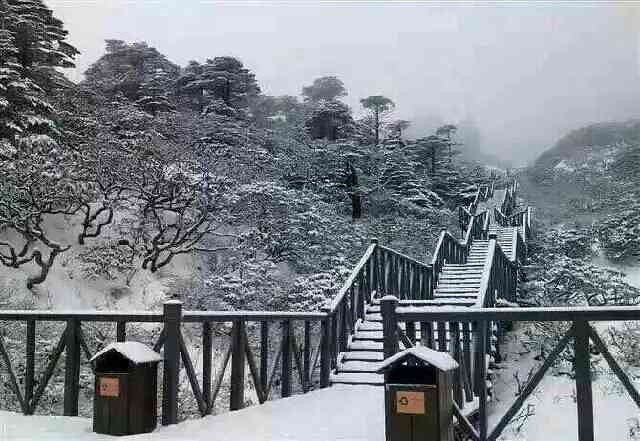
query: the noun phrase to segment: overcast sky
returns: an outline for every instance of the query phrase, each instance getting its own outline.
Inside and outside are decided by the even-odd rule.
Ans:
[[[433,122],[471,120],[481,129],[484,150],[509,156],[521,164],[534,158],[567,131],[592,122],[640,117],[639,5],[566,2],[501,4],[497,3],[455,4],[401,1],[385,2],[300,0],[283,2],[178,0],[153,1],[149,0],[46,0],[54,13],[66,23],[71,42],[82,52],[77,61],[78,68],[69,76],[79,80],[83,71],[103,54],[105,38],[148,42],[177,64],[224,55],[236,56],[254,71],[265,94],[299,94],[301,87],[321,75],[336,75],[344,81],[350,95],[344,100],[357,109],[359,98],[380,93],[396,101],[397,116],[414,121],[414,135],[421,135]]]

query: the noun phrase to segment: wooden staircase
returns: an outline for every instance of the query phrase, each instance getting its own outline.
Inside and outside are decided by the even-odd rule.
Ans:
[[[379,302],[375,299],[366,309],[365,320],[357,322],[355,331],[351,336],[347,345],[347,350],[339,355],[337,367],[331,378],[332,384],[356,384],[383,385],[383,376],[376,373],[383,358],[383,342],[382,319]],[[483,273],[485,269],[489,240],[473,241],[466,264],[445,264],[439,275],[432,305],[445,306],[471,307],[476,303]],[[498,235],[498,243],[505,249],[510,249],[516,227],[497,227],[490,230]],[[416,326],[416,339],[421,340],[420,326]]]
[[[477,305],[483,277],[490,270],[491,262],[489,254],[490,245],[489,236],[494,238],[509,260],[514,261],[517,257],[517,249],[514,244],[520,231],[524,234],[522,227],[505,226],[487,221],[488,227],[484,238],[473,240],[464,259],[464,263],[444,263],[436,275],[437,281],[431,300],[420,300],[420,305],[469,307]],[[338,354],[337,362],[330,379],[332,384],[350,384],[383,385],[383,376],[376,373],[384,358],[383,349],[383,327],[379,301],[374,299],[365,306],[364,319],[359,319],[355,324],[346,344],[346,349]],[[488,216],[493,220],[493,209],[504,204],[506,190],[496,190],[492,198],[482,202],[482,207],[486,208]],[[498,344],[495,329],[491,337],[491,352],[487,358],[488,367],[490,372]],[[416,341],[422,340],[420,327],[418,323],[415,330]],[[437,330],[431,335],[437,338]],[[386,293],[377,293],[378,298]]]

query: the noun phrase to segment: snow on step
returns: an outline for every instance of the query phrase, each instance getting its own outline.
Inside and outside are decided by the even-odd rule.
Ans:
[[[352,341],[348,346],[348,351],[378,351],[376,350],[383,351],[383,345],[381,342],[365,341]]]
[[[364,373],[339,373],[337,374],[332,374],[330,378],[331,383],[336,384],[346,384],[379,385],[384,385],[384,377],[382,374]]]
[[[343,361],[381,361],[385,358],[382,352],[375,351],[356,351],[352,352],[350,351],[344,353],[343,357]]]
[[[356,340],[371,340],[382,341],[383,339],[383,335],[382,330],[370,331],[364,331],[360,330],[355,333],[354,338]]]
[[[382,364],[382,361],[346,361],[339,364],[338,367],[338,373],[349,372],[363,372],[376,373]]]
[[[376,321],[380,322],[382,321],[382,317],[380,313],[376,313],[374,314],[365,314],[365,320],[368,321]]]
[[[383,328],[381,322],[376,322],[366,321],[361,323],[358,327],[358,331],[375,331],[380,330],[380,332]]]

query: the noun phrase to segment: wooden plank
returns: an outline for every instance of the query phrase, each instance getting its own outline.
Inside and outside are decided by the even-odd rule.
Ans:
[[[210,322],[204,322],[202,326],[202,397],[208,411],[211,402],[211,391],[212,369],[212,330]]]
[[[477,388],[478,392],[479,406],[478,419],[479,417],[479,428],[478,432],[480,441],[487,441],[488,424],[487,403],[486,372],[486,364],[485,359],[487,352],[486,339],[487,331],[487,322],[479,322],[478,327],[478,332],[473,336],[477,336],[476,343],[476,348],[479,358],[478,373],[479,383]]]
[[[163,345],[166,337],[164,328],[163,328],[160,333],[156,342],[153,347],[154,352],[159,352]]]
[[[63,416],[78,416],[79,387],[80,365],[80,346],[78,332],[80,324],[78,320],[72,319],[67,322],[65,337],[66,339],[65,371]]]
[[[267,398],[265,397],[264,390],[261,385],[260,377],[258,371],[254,356],[250,346],[248,342],[248,338],[245,330],[243,330],[244,334],[245,346],[245,354],[252,378],[258,399],[261,404],[265,402]]]
[[[265,321],[261,321],[260,340],[260,382],[263,393],[266,397],[266,391],[268,384],[268,365],[269,343],[269,322]]]
[[[593,327],[589,325],[590,335],[591,339],[602,354],[613,372],[620,380],[630,396],[640,409],[640,394],[631,381],[628,376],[615,360],[602,340]]]
[[[356,265],[347,279],[343,284],[341,288],[330,304],[329,311],[334,313],[342,302],[346,294],[350,289],[359,273],[371,256],[378,245],[373,242],[367,249],[362,257]]]
[[[117,342],[125,342],[126,338],[126,321],[118,321],[116,327],[116,336]]]
[[[470,322],[478,320],[492,321],[535,321],[544,322],[584,320],[589,321],[632,321],[637,320],[640,313],[640,307],[634,306],[571,307],[491,308],[469,308],[447,309],[426,306],[406,308],[399,304],[396,312],[399,321],[413,321],[417,322],[442,320],[447,321],[453,321]]]
[[[4,365],[9,376],[10,386],[17,398],[21,409],[24,414],[28,414],[28,407],[24,400],[16,379],[9,356],[5,348],[4,339],[0,333],[0,356],[2,359]]]
[[[462,365],[460,342],[460,324],[457,322],[449,322],[450,329],[451,349],[451,354],[461,367]],[[461,372],[461,368],[454,370],[453,377],[453,394],[455,403],[461,408],[464,408],[463,387],[463,383],[462,376],[465,374]]]
[[[594,441],[593,418],[593,410],[589,342],[589,326],[588,322],[582,320],[574,322],[575,356],[575,365],[578,420],[578,441]]]
[[[240,320],[233,321],[232,334],[232,353],[231,366],[230,389],[230,411],[242,409],[244,405],[245,375],[245,351],[244,346],[246,342],[244,339],[244,322]]]
[[[331,364],[330,326],[329,319],[326,319],[321,322],[321,361],[320,388],[325,388],[330,386],[330,376]]]
[[[311,321],[305,321],[304,324],[303,351],[303,382],[302,386],[303,392],[308,392],[311,381],[311,334]]]
[[[574,335],[574,327],[572,326],[564,335],[559,342],[551,352],[542,365],[531,378],[517,398],[493,429],[488,439],[490,441],[495,441],[501,434],[504,429],[521,408],[524,403],[534,390],[543,378],[545,374],[565,348]]]
[[[282,322],[282,340],[281,345],[282,349],[281,384],[281,397],[285,398],[291,396],[291,374],[292,370],[291,343],[291,337],[292,329],[291,322],[287,320]]]
[[[224,377],[225,372],[227,368],[232,352],[232,344],[230,344],[226,352],[215,382],[214,385],[211,399],[208,405],[207,414],[211,414],[217,397],[221,387]]]
[[[80,346],[91,369],[93,374],[95,374],[95,368],[94,364],[90,362],[91,359],[93,355],[88,346],[86,342],[86,339],[82,330],[82,329],[81,325],[78,329],[78,335]]]
[[[205,416],[207,412],[207,405],[203,397],[203,395],[198,382],[196,373],[181,332],[179,333],[179,348],[182,361],[193,393],[201,416]]]
[[[66,342],[66,329],[64,330],[55,348],[50,357],[49,362],[39,382],[32,401],[31,401],[29,410],[30,414],[33,414],[38,403],[41,397],[53,374],[55,368],[61,355],[65,348]]]
[[[25,372],[25,391],[24,400],[27,410],[24,414],[31,414],[31,408],[30,404],[33,397],[35,370],[35,343],[36,321],[29,319],[26,324],[26,349]]]
[[[295,363],[298,374],[299,383],[304,393],[305,382],[304,379],[304,371],[302,361],[302,359],[295,335],[295,331],[292,325],[292,331],[290,337],[291,341],[291,345]]]
[[[395,313],[396,306],[398,302],[397,298],[389,296],[381,298],[381,313],[383,321],[383,348],[384,358],[387,358],[395,354],[398,350],[398,334],[397,332],[398,324]]]
[[[163,381],[162,418],[162,425],[169,425],[176,424],[178,419],[178,400],[179,384],[180,362],[180,344],[179,339],[181,323],[182,309],[182,303],[178,301],[170,301],[163,304],[164,328],[164,358]]]

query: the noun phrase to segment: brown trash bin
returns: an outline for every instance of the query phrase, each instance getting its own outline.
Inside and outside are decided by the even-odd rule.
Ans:
[[[91,360],[95,366],[95,383],[93,431],[100,434],[119,435],[129,435],[152,432],[157,424],[157,365],[163,359],[159,354],[141,343],[135,342],[112,343],[94,355]]]
[[[414,347],[398,353],[384,361],[377,373],[385,373],[385,399],[386,441],[453,441],[453,372],[458,368],[458,364],[448,353],[435,351],[425,347]]]

